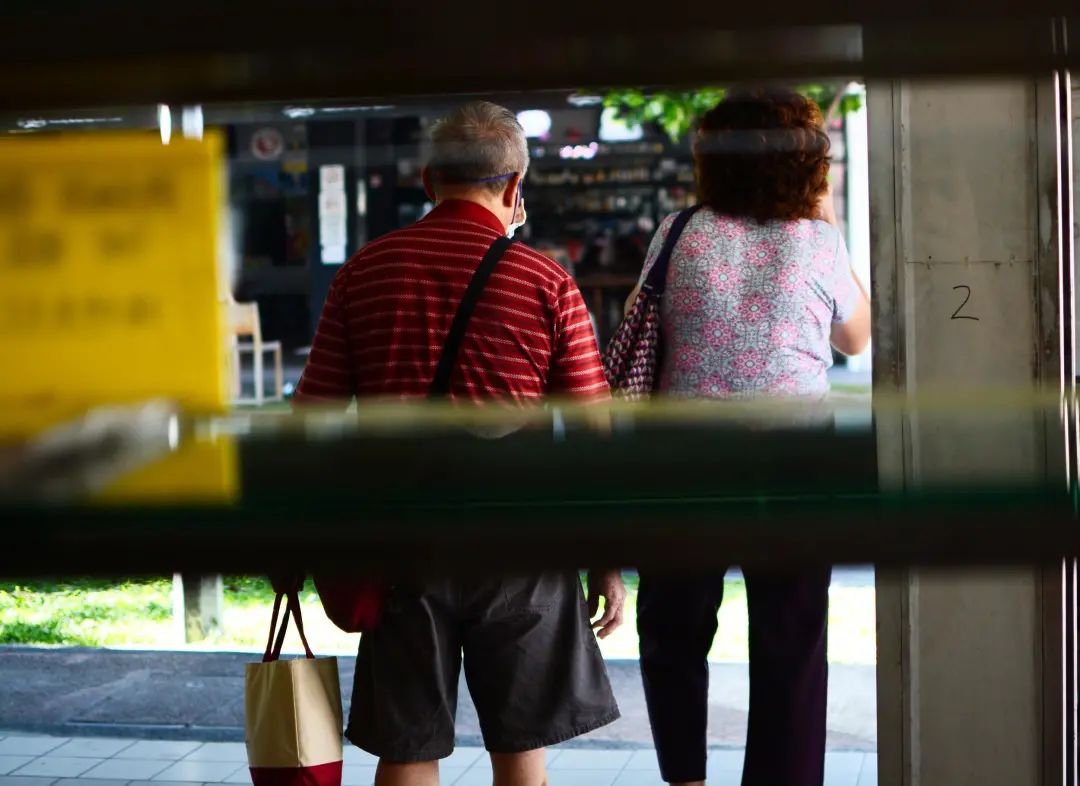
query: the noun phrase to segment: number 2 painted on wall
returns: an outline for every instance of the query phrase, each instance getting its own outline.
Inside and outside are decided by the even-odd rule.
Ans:
[[[971,288],[966,285],[958,285],[953,287],[953,291],[961,290],[965,291],[964,299],[953,313],[950,319],[963,319],[975,321],[979,321],[979,317],[963,314],[961,312],[967,304],[971,296]]]

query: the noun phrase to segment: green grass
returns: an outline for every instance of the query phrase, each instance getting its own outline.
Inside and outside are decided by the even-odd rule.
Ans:
[[[183,648],[182,634],[171,613],[172,580],[164,578],[54,581],[0,583],[0,644],[66,645],[159,648]],[[198,646],[256,651],[265,645],[273,594],[267,580],[257,577],[225,576],[224,632]],[[873,587],[834,587],[830,594],[829,655],[832,662],[873,664],[876,660]],[[742,662],[747,659],[746,590],[742,580],[728,580],[710,659]],[[307,634],[313,649],[320,654],[354,654],[359,636],[340,632],[324,615],[312,583],[308,580],[301,597]],[[637,576],[627,573],[628,600],[624,626],[599,644],[606,658],[637,658],[638,642],[634,624],[637,595]],[[294,653],[300,646],[292,626],[286,644]]]
[[[86,645],[154,644],[167,636],[172,625],[170,596],[171,582],[167,580],[105,580],[41,581],[0,584],[0,644],[25,643]]]

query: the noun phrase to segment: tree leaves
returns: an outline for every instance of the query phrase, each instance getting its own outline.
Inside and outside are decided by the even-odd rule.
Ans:
[[[721,87],[704,87],[691,91],[663,91],[647,92],[637,89],[622,89],[609,91],[604,97],[603,106],[616,109],[618,118],[630,124],[644,124],[655,123],[666,133],[673,143],[677,143],[692,130],[700,116],[713,107],[726,96],[726,89]],[[826,115],[845,115],[859,110],[863,104],[861,94],[847,91],[846,86],[831,84],[806,84],[794,88],[799,92],[817,103]]]

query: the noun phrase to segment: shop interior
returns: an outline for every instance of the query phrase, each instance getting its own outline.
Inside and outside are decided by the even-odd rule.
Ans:
[[[241,387],[233,392],[237,404],[262,404],[287,399],[300,374],[328,286],[339,267],[363,244],[419,219],[433,207],[421,184],[423,141],[431,123],[470,95],[403,99],[391,105],[364,102],[135,107],[100,109],[95,112],[0,118],[0,128],[12,135],[137,128],[163,137],[200,136],[207,129],[217,129],[227,140],[227,241],[224,245],[230,271],[235,353]],[[639,112],[614,99],[628,92],[551,91],[483,96],[515,111],[528,137],[531,161],[523,192],[529,220],[516,235],[572,272],[590,309],[602,348],[618,325],[626,297],[636,283],[653,233],[663,216],[695,203],[691,144],[693,117],[717,90],[704,89],[676,94],[686,104],[674,106],[675,116],[648,120],[639,108],[661,92],[633,91]],[[823,88],[836,98],[823,108],[832,142],[832,176],[835,206],[856,272],[869,284],[869,213],[864,88],[857,83],[837,83]],[[857,358],[835,357],[834,384],[870,397],[870,351]]]
[[[263,339],[279,342],[283,348],[285,396],[298,376],[328,285],[338,267],[362,244],[421,218],[432,206],[421,184],[423,141],[427,128],[453,104],[445,100],[389,106],[342,105],[262,107],[244,112],[207,109],[205,122],[227,128],[229,149],[229,199],[234,251],[234,296],[238,302],[257,302]],[[695,202],[690,132],[676,137],[659,122],[635,122],[600,95],[565,92],[491,97],[516,111],[529,139],[531,162],[524,189],[528,220],[517,236],[573,273],[591,311],[601,345],[607,342],[621,317],[623,302],[637,281],[654,229],[663,217]],[[859,112],[830,114],[834,199],[857,270],[868,280],[866,213],[850,196],[866,178],[865,164],[849,166],[849,147],[865,159],[865,116]],[[838,375],[869,387],[869,358],[836,358]]]

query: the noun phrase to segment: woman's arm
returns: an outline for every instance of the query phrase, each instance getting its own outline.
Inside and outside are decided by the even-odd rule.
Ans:
[[[848,273],[853,280],[858,292],[857,300],[849,318],[843,322],[833,322],[831,329],[830,338],[832,346],[838,351],[846,355],[856,355],[861,353],[866,347],[869,342],[871,331],[871,314],[869,298],[861,282],[850,267]]]
[[[835,227],[839,228],[839,223],[836,215],[832,184],[830,179],[828,182],[826,191],[822,196],[818,204],[818,218],[830,224]]]
[[[852,282],[857,291],[854,304],[846,320],[832,323],[830,334],[831,345],[838,351],[848,356],[860,354],[866,347],[869,342],[871,331],[871,314],[869,297],[861,281],[852,269],[841,239],[839,245],[842,252],[838,254],[837,261],[845,269],[837,273],[845,278],[840,281],[839,291],[850,290]],[[828,187],[819,204],[819,218],[839,230],[839,224],[835,211],[832,185],[830,181]]]

